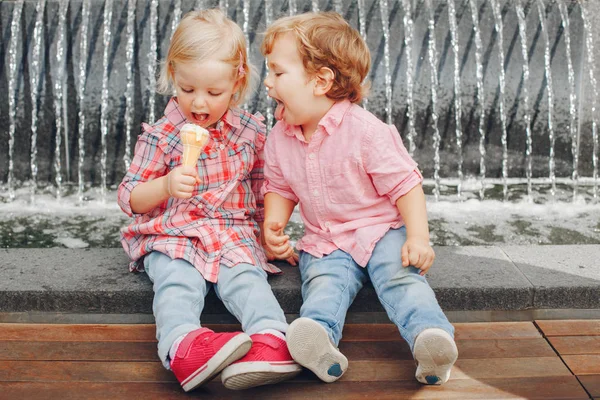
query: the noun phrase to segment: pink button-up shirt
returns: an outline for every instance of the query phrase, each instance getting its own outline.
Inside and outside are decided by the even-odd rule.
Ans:
[[[279,121],[269,135],[265,149],[265,180],[262,193],[273,192],[299,204],[300,213],[305,225],[305,234],[296,247],[318,258],[340,249],[350,254],[359,265],[366,266],[377,242],[389,229],[401,227],[403,223],[395,202],[423,180],[415,162],[408,154],[395,127],[384,123],[371,113],[347,100],[335,104],[321,120],[315,133],[307,144],[300,128]]]
[[[130,270],[143,270],[142,258],[152,251],[159,251],[173,258],[182,258],[194,265],[207,281],[217,282],[220,265],[231,267],[240,263],[249,263],[258,266],[271,273],[281,272],[275,266],[268,264],[260,242],[257,221],[264,220],[264,204],[261,189],[263,182],[265,128],[262,119],[239,109],[230,109],[218,123],[219,129],[210,129],[211,137],[198,159],[198,171],[201,181],[195,188],[191,199],[171,198],[145,214],[133,214],[130,205],[131,192],[137,185],[165,175],[182,163],[182,146],[178,130],[187,122],[174,98],[167,105],[164,116],[152,126],[144,124],[144,131],[138,138],[133,159],[127,173],[118,189],[118,202],[123,212],[135,217],[133,223],[121,230],[121,243],[132,260]]]

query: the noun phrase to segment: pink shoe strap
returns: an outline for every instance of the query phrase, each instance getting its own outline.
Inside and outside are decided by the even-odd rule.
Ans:
[[[206,333],[213,333],[213,331],[207,328],[200,328],[195,330],[188,333],[180,343],[175,356],[181,357],[185,357],[190,347],[192,342],[199,336]]]
[[[255,343],[260,343],[265,344],[275,349],[278,349],[285,341],[273,335],[269,334],[253,334],[255,335],[251,335],[252,342]]]

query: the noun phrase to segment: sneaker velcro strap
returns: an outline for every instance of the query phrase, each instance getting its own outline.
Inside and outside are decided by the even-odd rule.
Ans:
[[[265,344],[274,349],[278,349],[284,342],[283,340],[278,338],[273,335],[269,334],[256,334],[251,336],[253,343],[260,343]]]

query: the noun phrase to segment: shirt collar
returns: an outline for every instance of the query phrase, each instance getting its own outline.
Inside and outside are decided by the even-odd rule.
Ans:
[[[342,100],[334,104],[321,119],[318,124],[318,126],[322,126],[328,135],[332,135],[334,133],[341,123],[345,114],[351,106],[353,104],[348,100]],[[301,130],[298,126],[285,124],[285,133],[289,136],[295,136],[304,142],[304,137]]]

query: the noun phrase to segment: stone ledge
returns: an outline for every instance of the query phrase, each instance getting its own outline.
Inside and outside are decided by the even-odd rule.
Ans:
[[[437,260],[428,277],[442,307],[445,311],[513,311],[539,309],[600,309],[600,245],[564,245],[566,246],[436,247]],[[0,312],[45,312],[123,314],[152,314],[152,286],[146,275],[129,273],[127,269],[128,260],[122,249],[88,249],[80,250],[51,248],[47,249],[5,249],[0,251]],[[301,304],[300,281],[297,269],[286,264],[278,264],[284,271],[283,275],[269,277],[270,283],[286,314],[298,314]],[[349,313],[383,312],[372,286],[368,285],[360,292],[351,308]],[[223,314],[227,312],[212,290],[206,300],[205,314]]]

